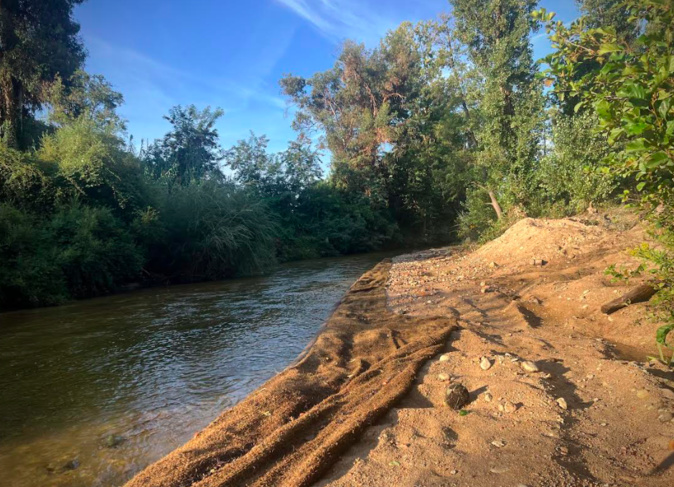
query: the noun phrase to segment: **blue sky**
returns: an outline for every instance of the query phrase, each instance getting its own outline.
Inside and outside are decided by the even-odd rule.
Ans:
[[[405,20],[415,21],[430,19],[451,9],[447,0],[242,0],[89,0],[76,9],[75,15],[82,27],[81,33],[89,54],[86,67],[89,72],[104,75],[125,98],[125,104],[120,111],[136,141],[161,137],[168,129],[168,123],[161,118],[173,106],[177,104],[220,107],[226,112],[218,125],[222,145],[227,148],[253,131],[270,137],[270,150],[282,150],[295,135],[291,128],[292,115],[279,89],[278,81],[286,72],[306,76],[333,67],[342,40],[349,38],[373,47],[384,33]],[[567,22],[578,15],[571,0],[541,1],[541,6],[559,13],[557,17]],[[550,47],[545,35],[540,33],[532,38],[536,56],[543,56]]]

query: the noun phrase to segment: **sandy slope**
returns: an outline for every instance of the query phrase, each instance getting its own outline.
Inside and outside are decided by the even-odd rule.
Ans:
[[[465,249],[449,248],[408,255],[379,265],[362,277],[346,295],[304,358],[223,414],[190,442],[140,473],[128,487],[321,486],[421,487],[426,486],[674,486],[674,374],[658,363],[642,361],[652,349],[657,324],[647,319],[648,304],[635,304],[607,318],[598,308],[629,288],[612,282],[602,273],[609,263],[636,265],[624,250],[643,240],[643,231],[632,222],[596,216],[594,221],[524,219],[504,235],[472,253]],[[444,404],[445,391],[451,383],[462,383],[472,392],[463,416]],[[532,265],[532,259],[547,261],[545,266]]]
[[[635,264],[624,250],[644,239],[640,227],[602,217],[600,221],[546,220],[523,219],[500,238],[471,253],[449,248],[405,256],[395,260],[388,283],[389,304],[396,313],[417,317],[443,315],[456,317],[461,328],[450,336],[443,359],[436,357],[424,367],[412,391],[363,437],[317,485],[326,486],[647,486],[674,486],[674,374],[657,363],[643,361],[647,353],[653,353],[654,331],[659,324],[647,320],[647,304],[637,304],[607,317],[598,308],[630,288],[613,283],[602,273],[609,263]],[[443,405],[444,391],[450,382],[461,382],[471,391],[472,401],[464,417]],[[548,261],[546,266],[532,266],[532,258]]]

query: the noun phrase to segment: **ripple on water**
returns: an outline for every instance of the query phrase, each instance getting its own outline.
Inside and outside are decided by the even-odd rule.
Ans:
[[[13,487],[83,487],[120,485],[143,467],[184,443],[197,431],[293,360],[306,346],[352,282],[385,255],[371,255],[303,262],[285,266],[267,277],[144,290],[116,296],[67,304],[61,307],[0,314],[0,469],[4,484]]]

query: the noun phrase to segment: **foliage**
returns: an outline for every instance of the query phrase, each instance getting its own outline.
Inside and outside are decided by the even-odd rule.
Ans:
[[[175,188],[169,193],[165,193],[159,203],[158,208],[164,234],[151,250],[148,270],[159,271],[171,278],[185,281],[213,279],[257,272],[267,269],[275,260],[273,240],[276,229],[275,223],[266,210],[264,205],[256,201],[229,181],[206,180]]]
[[[609,154],[609,149],[605,135],[595,133],[594,129],[598,122],[596,117],[589,113],[570,116],[557,112],[552,121],[551,149],[541,159],[535,175],[540,203],[534,214],[551,212],[553,205],[557,208],[557,217],[571,215],[585,211],[590,205],[600,203],[609,199],[619,184],[619,178],[603,167],[602,162]]]
[[[81,116],[43,138],[41,147],[37,154],[38,159],[45,163],[54,165],[57,170],[57,177],[55,182],[58,186],[57,197],[64,201],[76,197],[90,204],[109,206],[121,210],[138,208],[143,205],[142,169],[136,157],[127,150],[123,142],[115,132],[115,128],[109,125],[101,126],[92,118]]]
[[[14,148],[31,146],[24,121],[44,104],[45,98],[45,89],[59,74],[66,79],[84,63],[84,49],[78,36],[79,26],[73,19],[72,11],[75,5],[82,3],[82,0],[15,0],[2,2],[0,6],[0,45],[2,49],[0,60],[0,134],[7,145]]]
[[[162,139],[156,141],[148,146],[141,155],[149,173],[153,178],[166,180],[169,186],[178,185],[188,185],[192,182],[208,177],[220,176],[218,163],[222,158],[222,153],[218,143],[218,134],[214,124],[224,114],[221,109],[212,110],[208,107],[200,111],[193,104],[185,108],[179,106],[173,107],[165,118],[173,127]]]
[[[604,133],[613,149],[607,158],[613,172],[624,177],[633,177],[637,180],[636,195],[641,206],[648,211],[655,228],[653,234],[660,243],[659,249],[645,244],[634,252],[650,263],[660,290],[658,297],[663,318],[674,324],[674,37],[674,4],[666,0],[631,0],[625,3],[631,15],[627,21],[633,32],[643,32],[635,41],[625,38],[615,26],[585,27],[583,19],[567,27],[562,23],[553,21],[554,14],[539,10],[536,17],[546,21],[556,51],[545,59],[550,67],[547,74],[554,83],[559,99],[569,96],[579,98],[575,110],[592,109],[599,118],[598,130]],[[659,331],[657,339],[659,345],[666,345],[666,335],[673,329],[669,323]],[[630,190],[625,190],[625,198],[631,197]]]

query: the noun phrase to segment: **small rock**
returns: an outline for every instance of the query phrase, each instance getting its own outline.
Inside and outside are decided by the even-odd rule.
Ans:
[[[536,258],[532,259],[531,264],[534,266],[543,266],[548,263],[544,260],[542,259],[534,259]]]
[[[498,264],[497,263],[492,261],[492,262],[489,263],[489,267],[492,268],[498,267]]]
[[[496,466],[498,467],[494,467],[490,468],[490,472],[497,474],[501,474],[509,471],[510,469],[509,467],[505,466]]]
[[[565,399],[560,397],[556,401],[559,407],[565,410],[569,409],[568,408],[568,405],[566,400]]]
[[[470,400],[469,393],[465,386],[459,383],[455,383],[448,387],[445,393],[445,404],[451,408],[455,410],[459,410],[463,408]]]
[[[663,412],[658,416],[658,420],[663,423],[670,422],[674,417],[674,415],[672,413],[668,412]]]
[[[647,390],[643,389],[639,390],[636,393],[637,398],[641,399],[645,399],[649,397],[649,394]]]
[[[517,406],[512,403],[508,401],[503,402],[505,403],[499,404],[498,408],[501,411],[509,414],[514,412],[517,410]]]
[[[450,360],[450,355],[448,354],[444,354],[440,356],[439,361],[442,362],[446,362]]]
[[[492,364],[492,362],[486,357],[482,357],[479,364],[481,369],[486,371],[487,370],[491,368]]]
[[[105,442],[106,446],[109,448],[115,448],[127,440],[123,437],[118,435],[114,435],[110,434],[112,435],[107,436]]]
[[[540,369],[538,367],[534,362],[530,361],[526,361],[521,363],[521,366],[525,371],[535,373],[535,372],[539,372]]]
[[[483,396],[484,401],[487,402],[491,402],[493,399],[492,393],[486,392]]]
[[[450,376],[448,374],[444,373],[441,373],[437,375],[438,380],[445,382],[450,380]]]
[[[80,465],[80,463],[78,459],[73,459],[63,465],[62,468],[63,471],[69,471],[77,469]]]
[[[562,446],[562,447],[559,448],[559,453],[564,456],[567,456],[569,451],[567,447]]]
[[[498,448],[501,448],[505,446],[506,444],[504,441],[500,440],[495,440],[491,442],[492,445]]]
[[[481,288],[481,293],[489,293],[494,292],[494,288],[490,286],[486,286]]]

